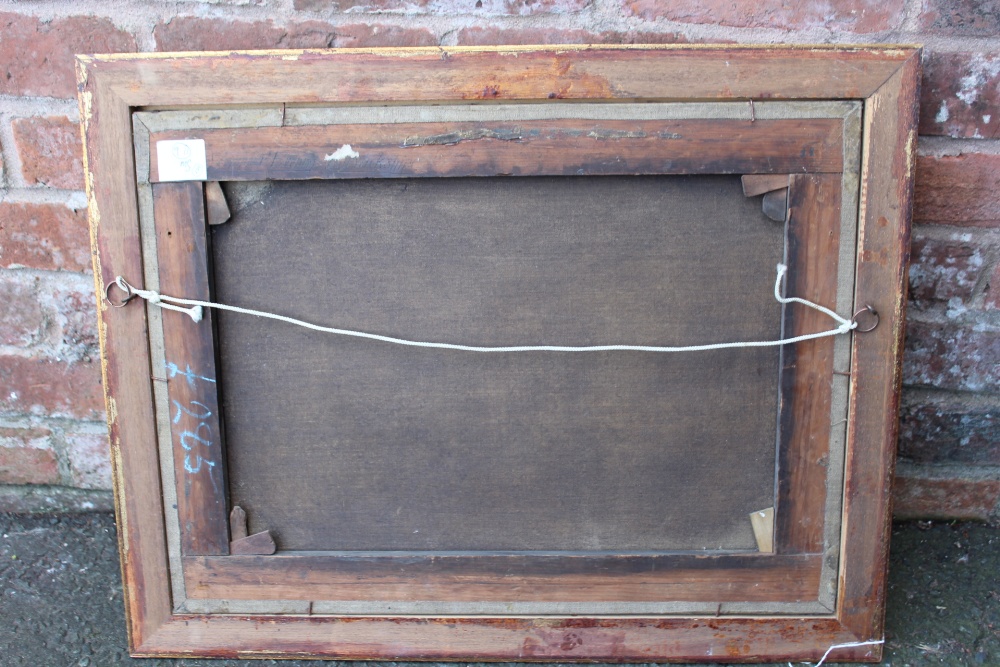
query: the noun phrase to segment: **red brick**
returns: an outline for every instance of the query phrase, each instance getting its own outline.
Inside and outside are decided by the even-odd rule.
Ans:
[[[1000,3],[996,0],[923,0],[918,22],[921,30],[936,34],[955,36],[973,36],[994,37],[1000,33]]]
[[[971,241],[934,239],[916,236],[912,244],[909,284],[910,298],[918,308],[934,302],[946,302],[953,298],[969,300],[984,268],[984,254],[988,251]]]
[[[108,19],[82,16],[62,18],[46,21],[14,13],[0,12],[0,94],[70,98],[76,96],[76,80],[74,55],[80,53],[136,52],[136,43],[132,35],[116,28]]]
[[[97,327],[96,301],[92,284],[86,286],[82,291],[74,285],[56,288],[52,294],[52,304],[57,314],[52,318],[54,326],[58,327],[60,356],[67,360],[89,362],[99,358],[99,345]]]
[[[58,188],[83,190],[84,184],[82,161],[82,141],[79,126],[66,117],[24,118],[13,120],[12,127],[15,141],[22,166],[22,173],[28,184],[43,185]]]
[[[338,26],[331,46],[338,48],[394,46],[399,47],[424,46],[437,46],[439,42],[438,38],[427,29],[407,28],[383,25],[352,24]]]
[[[970,327],[951,324],[935,324],[911,320],[907,325],[907,332],[903,363],[903,383],[912,386],[920,386],[962,391],[996,391],[1000,386],[1000,331],[978,331]]]
[[[155,26],[154,33],[158,49],[166,51],[235,50],[282,48],[307,48],[397,46],[424,46],[435,45],[439,42],[429,30],[379,25],[356,24],[337,26],[320,21],[306,21],[284,26],[275,25],[273,21],[241,22],[227,20],[190,17],[179,17]]]
[[[1000,465],[1000,410],[987,407],[974,407],[950,397],[944,400],[928,403],[907,401],[901,410],[899,445],[899,456],[918,463],[938,463],[992,465]]]
[[[37,278],[13,272],[2,272],[0,276],[0,304],[3,304],[3,315],[0,319],[0,344],[22,347],[27,347],[41,338],[44,322],[43,313],[37,297],[36,286]]]
[[[36,428],[25,429],[0,427],[0,484],[52,484],[60,482],[57,459],[49,441],[50,432],[46,429]]]
[[[85,211],[75,211],[62,205],[0,202],[0,265],[7,268],[21,266],[38,269],[86,271],[91,269],[88,226]]]
[[[294,5],[296,9],[310,11],[335,12],[381,12],[388,11],[418,14],[461,15],[465,14],[480,15],[515,15],[560,14],[578,12],[589,5],[591,0],[295,0]]]
[[[939,157],[920,156],[917,162],[913,217],[915,222],[976,226],[1000,226],[1000,199],[997,195],[1000,190],[1000,155],[968,153],[960,155]]]
[[[985,290],[984,306],[988,309],[993,310],[1000,310],[1000,262],[994,268]]]
[[[802,2],[788,2],[784,0],[746,0],[739,2],[732,0],[621,0],[626,12],[648,20],[662,19],[684,23],[754,28],[813,29],[844,30],[859,33],[877,32],[900,26],[903,16],[904,0],[844,0],[834,3]]]
[[[925,60],[921,99],[920,124],[920,133],[924,135],[941,135],[956,138],[995,138],[1000,135],[1000,53],[931,53]]]
[[[0,447],[0,484],[58,484],[59,478],[57,463],[55,455],[53,451],[30,448],[14,448]]]
[[[69,363],[45,359],[34,359],[0,355],[0,410],[12,412],[94,420],[103,419],[104,402],[101,384],[100,364],[96,360],[91,363]]]
[[[519,45],[542,44],[626,44],[647,43],[654,44],[677,43],[687,43],[687,39],[678,33],[626,32],[615,32],[595,33],[584,30],[571,30],[540,28],[515,29],[511,28],[477,27],[460,29],[457,39],[458,45],[496,45],[515,44]]]
[[[111,489],[111,474],[108,435],[104,433],[67,433],[64,438],[67,447],[66,454],[69,462],[72,485],[77,488],[94,489]]]
[[[997,504],[1000,499],[1000,481],[988,479],[932,478],[898,471],[893,486],[894,518],[899,519],[962,519],[988,521],[996,516]]]
[[[23,271],[0,271],[0,302],[4,308],[4,315],[0,320],[0,344],[25,348],[39,343],[49,346],[47,355],[69,361],[87,361],[99,358],[98,347],[96,304],[92,281],[89,277],[63,273],[43,281]]]
[[[158,51],[238,50],[274,48],[326,48],[334,38],[334,25],[316,21],[305,22],[286,29],[275,25],[273,21],[241,22],[224,19],[214,19],[191,17],[178,17],[166,22],[161,22],[153,29]]]

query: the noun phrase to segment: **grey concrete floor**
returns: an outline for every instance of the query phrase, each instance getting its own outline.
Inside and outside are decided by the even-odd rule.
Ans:
[[[116,665],[211,667],[280,664],[285,667],[347,664],[328,661],[280,661],[131,659],[127,652],[114,520],[110,514],[39,516],[0,514],[0,665],[40,667],[100,667]],[[927,665],[1000,665],[1000,529],[978,524],[907,523],[895,526],[893,535],[884,665],[919,667]]]

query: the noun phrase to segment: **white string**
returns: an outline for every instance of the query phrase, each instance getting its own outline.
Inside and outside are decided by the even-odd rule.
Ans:
[[[133,287],[121,276],[116,277],[116,285],[125,292],[127,299],[134,295],[162,308],[186,313],[196,322],[201,322],[204,307],[276,320],[324,333],[362,338],[406,346],[476,352],[498,353],[509,352],[589,352],[612,351],[673,352],[688,352],[724,349],[777,346],[848,333],[857,327],[857,322],[841,316],[832,310],[798,297],[782,297],[781,289],[787,268],[784,264],[778,264],[774,292],[775,299],[782,304],[798,303],[822,312],[840,324],[837,328],[817,333],[805,334],[780,340],[735,342],[682,346],[654,346],[621,344],[582,346],[532,345],[487,347],[458,344],[409,340],[366,332],[326,327],[273,313],[212,302],[175,297]]]
[[[858,642],[838,644],[830,646],[819,661],[811,667],[821,667],[832,651],[843,648],[848,648],[872,645],[880,645],[884,644],[885,640],[874,640],[862,642]],[[788,662],[789,667],[793,667],[792,663]]]

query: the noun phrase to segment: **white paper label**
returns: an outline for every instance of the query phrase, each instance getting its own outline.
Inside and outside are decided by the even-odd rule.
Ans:
[[[207,181],[207,166],[205,142],[199,138],[193,140],[164,140],[156,142],[158,176],[160,182],[193,181]]]

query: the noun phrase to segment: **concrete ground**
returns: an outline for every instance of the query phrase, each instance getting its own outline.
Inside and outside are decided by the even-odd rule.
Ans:
[[[108,513],[71,515],[0,515],[0,666],[95,667],[119,665],[207,667],[271,665],[311,667],[337,663],[325,661],[280,661],[131,659],[127,653],[114,520]],[[927,665],[1000,665],[1000,529],[978,524],[908,523],[895,526],[893,535],[884,665],[919,667]]]

